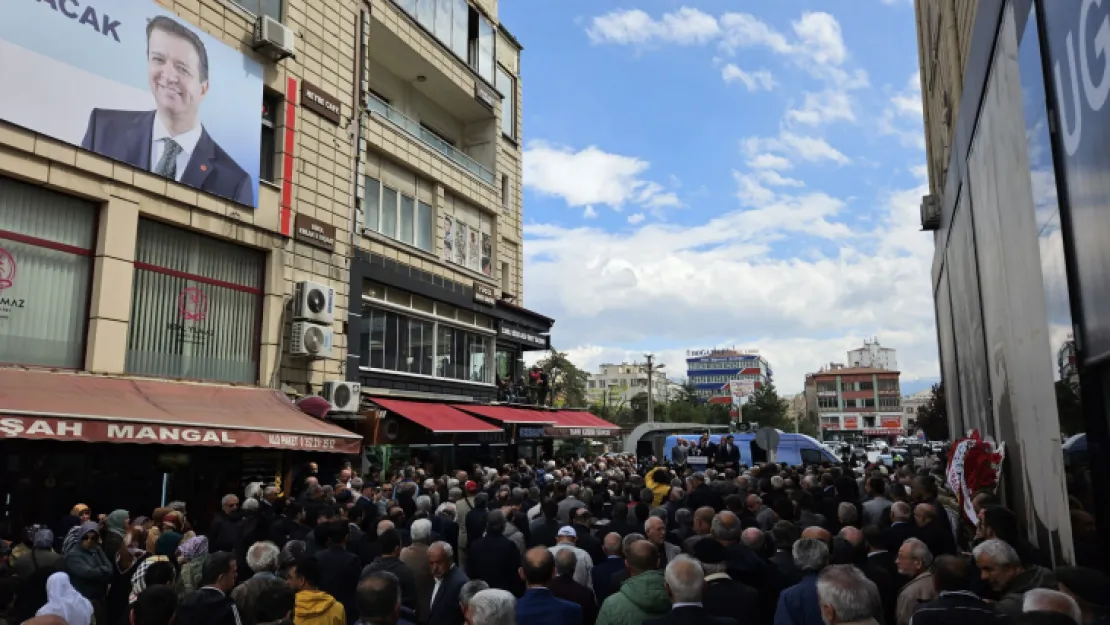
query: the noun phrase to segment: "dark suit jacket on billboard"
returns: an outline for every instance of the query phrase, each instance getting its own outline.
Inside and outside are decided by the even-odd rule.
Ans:
[[[147,171],[151,171],[151,146],[155,111],[130,111],[93,109],[82,144],[83,148]],[[201,136],[181,178],[181,183],[211,194],[223,197],[251,207],[255,206],[253,185],[250,176],[202,129]]]

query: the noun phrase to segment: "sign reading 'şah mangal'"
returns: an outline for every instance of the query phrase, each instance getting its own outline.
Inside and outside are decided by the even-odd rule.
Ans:
[[[224,447],[257,447],[305,450],[336,450],[351,446],[352,441],[335,437],[229,429],[68,419],[9,417],[0,418],[0,436],[10,438],[95,442],[175,444]],[[353,439],[353,450],[357,451],[358,439]]]

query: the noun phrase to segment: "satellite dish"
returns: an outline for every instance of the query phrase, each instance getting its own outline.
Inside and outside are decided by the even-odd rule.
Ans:
[[[766,451],[772,451],[776,450],[780,439],[778,431],[771,427],[764,427],[757,431],[755,438],[755,443],[762,449]]]

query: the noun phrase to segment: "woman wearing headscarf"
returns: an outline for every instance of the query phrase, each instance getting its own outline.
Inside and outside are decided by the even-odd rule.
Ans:
[[[114,560],[113,572],[106,600],[106,608],[107,620],[109,624],[120,623],[127,611],[131,589],[131,580],[134,572],[149,555],[139,547],[143,544],[143,532],[140,528],[131,527],[125,531],[120,547],[114,554],[108,553],[109,558]]]
[[[165,516],[173,511],[168,508],[157,508],[152,512],[151,526],[147,534],[145,549],[148,553],[153,553],[155,548],[155,542],[161,533]]]
[[[71,510],[69,514],[61,519],[54,529],[55,540],[57,541],[54,547],[56,551],[64,554],[65,549],[62,541],[67,537],[70,532],[77,528],[83,523],[91,520],[91,509],[86,505],[78,502]]]
[[[99,525],[93,522],[86,522],[78,528],[75,544],[71,543],[64,555],[65,569],[74,588],[92,603],[101,623],[106,623],[105,600],[109,582],[112,576],[113,565],[100,546]],[[71,538],[67,536],[67,543]]]
[[[63,572],[53,573],[48,579],[46,585],[47,603],[37,611],[36,616],[55,615],[64,619],[67,625],[91,625],[94,613],[94,607],[88,599],[76,590],[67,574]]]
[[[109,514],[103,521],[104,526],[101,534],[103,548],[105,552],[112,559],[118,551],[123,541],[130,521],[130,516],[127,510],[118,509]]]
[[[177,547],[178,561],[181,567],[176,586],[179,598],[183,598],[187,594],[200,588],[201,573],[205,562],[207,561],[209,545],[207,537],[203,536],[197,536],[183,542]]]
[[[36,571],[41,568],[49,568],[56,571],[62,569],[62,556],[52,550],[54,540],[53,533],[44,527],[40,526],[33,526],[37,528],[33,535],[31,542],[31,549],[22,556],[13,566],[16,575],[22,579],[26,580]]]

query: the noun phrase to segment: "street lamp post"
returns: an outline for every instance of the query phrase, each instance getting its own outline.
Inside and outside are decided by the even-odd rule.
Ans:
[[[647,363],[647,393],[648,397],[647,410],[647,423],[654,423],[654,409],[653,380],[655,371],[664,368],[665,364],[654,365],[654,354],[646,354],[645,356]]]

